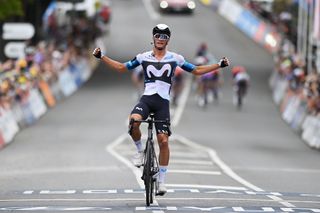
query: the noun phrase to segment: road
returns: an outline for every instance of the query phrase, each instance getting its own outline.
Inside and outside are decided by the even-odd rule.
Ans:
[[[277,108],[272,100],[271,92],[268,86],[268,80],[274,66],[271,55],[210,9],[199,4],[194,15],[159,15],[150,5],[149,0],[113,0],[113,14],[110,34],[105,37],[105,50],[108,55],[117,60],[124,62],[132,59],[136,54],[151,49],[151,28],[158,23],[166,23],[172,28],[172,37],[169,45],[169,49],[184,55],[187,60],[192,61],[196,49],[202,41],[207,42],[210,51],[217,57],[227,56],[233,65],[240,64],[246,66],[252,78],[252,84],[243,110],[239,111],[233,106],[230,67],[223,70],[224,79],[220,104],[208,106],[205,110],[198,108],[194,99],[194,93],[190,84],[184,90],[184,98],[179,108],[172,111],[173,135],[170,139],[171,155],[167,184],[169,191],[164,197],[157,197],[153,206],[146,209],[143,188],[140,178],[141,170],[132,166],[130,159],[135,150],[127,134],[127,118],[136,101],[134,97],[134,88],[130,80],[130,73],[120,74],[100,63],[92,77],[78,92],[52,109],[35,124],[19,133],[13,142],[0,152],[0,211],[36,212],[40,211],[59,212],[65,211],[78,212],[172,212],[200,212],[204,211],[219,212],[320,212],[320,152],[310,149],[282,120]]]

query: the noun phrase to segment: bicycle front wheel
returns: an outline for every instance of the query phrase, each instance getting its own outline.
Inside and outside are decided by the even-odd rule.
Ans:
[[[152,146],[151,148],[149,143],[147,149],[145,158],[144,173],[144,180],[146,196],[146,205],[150,207],[150,203],[153,203],[153,191],[154,189],[153,184],[154,184],[152,171],[153,167],[153,159]]]

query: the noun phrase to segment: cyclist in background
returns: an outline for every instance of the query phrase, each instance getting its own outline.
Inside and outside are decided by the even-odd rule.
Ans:
[[[219,68],[228,66],[229,62],[227,58],[223,58],[217,63],[209,65],[196,66],[186,61],[183,56],[167,50],[167,46],[170,40],[171,35],[171,31],[167,25],[163,24],[158,24],[152,29],[153,42],[153,46],[152,50],[137,55],[131,60],[125,63],[118,62],[101,53],[101,49],[99,47],[94,49],[93,54],[96,58],[100,59],[107,65],[120,72],[124,72],[127,70],[132,70],[142,64],[144,75],[144,81],[145,87],[143,95],[137,105],[133,109],[130,116],[129,133],[137,148],[137,153],[135,156],[133,163],[137,166],[143,165],[143,149],[141,139],[140,123],[134,122],[132,121],[137,120],[146,119],[152,111],[156,120],[170,120],[169,104],[172,79],[177,66],[181,67],[182,69],[195,75],[201,75]],[[170,126],[162,123],[155,124],[157,139],[159,146],[159,175],[157,179],[158,189],[158,194],[163,195],[167,192],[165,184],[165,177],[169,160],[170,153],[169,148],[169,136],[171,135]]]
[[[234,90],[233,103],[240,109],[243,104],[243,100],[247,93],[250,81],[250,77],[246,70],[243,66],[235,66],[232,68],[233,86]]]
[[[217,104],[220,94],[220,88],[223,82],[222,76],[220,72],[220,68],[212,71],[201,76],[198,76],[196,80],[197,88],[197,102],[200,107],[204,107],[209,103],[213,102],[214,100]],[[207,47],[205,43],[202,43],[199,48],[196,55],[195,62],[196,65],[203,65],[207,64],[214,63],[217,61],[215,57],[207,51]]]

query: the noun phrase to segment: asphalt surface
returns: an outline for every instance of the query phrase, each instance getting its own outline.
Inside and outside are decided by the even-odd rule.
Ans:
[[[200,211],[223,212],[320,212],[320,152],[310,149],[282,120],[278,109],[272,101],[271,92],[268,86],[268,80],[274,65],[271,55],[210,9],[199,4],[193,15],[158,14],[148,8],[149,1],[129,0],[113,1],[113,14],[110,34],[105,37],[105,52],[114,59],[124,62],[132,59],[136,54],[151,49],[151,28],[158,23],[166,23],[171,27],[173,35],[168,48],[183,55],[192,62],[197,47],[203,41],[207,42],[209,49],[217,58],[227,56],[233,65],[240,64],[246,66],[251,76],[252,82],[244,108],[239,112],[232,103],[232,93],[230,68],[224,68],[224,84],[222,90],[222,96],[218,104],[211,104],[204,109],[197,106],[191,84],[184,91],[187,98],[184,105],[172,110],[172,118],[176,119],[170,143],[172,153],[166,182],[169,192],[163,197],[157,197],[152,207],[146,209],[142,183],[140,179],[141,169],[134,168],[130,160],[134,147],[128,137],[126,124],[128,115],[135,104],[134,88],[130,80],[130,73],[121,74],[111,70],[103,64],[99,64],[92,77],[78,92],[52,109],[34,125],[20,132],[12,143],[0,152],[0,211],[57,212],[69,211],[74,212],[142,212]]]

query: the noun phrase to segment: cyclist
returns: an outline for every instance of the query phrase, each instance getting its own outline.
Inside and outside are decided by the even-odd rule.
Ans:
[[[141,139],[140,123],[132,122],[135,120],[146,119],[152,111],[156,120],[170,120],[169,103],[170,99],[171,79],[177,66],[181,67],[182,69],[195,75],[201,75],[218,68],[229,66],[229,61],[225,57],[216,64],[201,66],[196,66],[186,61],[182,55],[166,50],[171,36],[171,32],[168,26],[164,24],[158,24],[152,29],[153,41],[153,46],[152,50],[137,55],[130,61],[123,63],[116,61],[101,53],[101,49],[98,47],[93,51],[93,55],[97,58],[101,59],[105,64],[120,72],[133,69],[140,65],[143,67],[145,88],[143,95],[140,99],[139,103],[134,107],[131,113],[130,118],[129,132],[137,148],[138,153],[136,155],[133,162],[135,166],[139,166],[143,165],[143,151]],[[158,189],[158,194],[163,195],[167,192],[164,182],[170,155],[168,141],[171,134],[170,126],[162,123],[158,123],[154,126],[156,127],[157,139],[160,151],[159,156],[159,175],[157,179]]]
[[[249,87],[250,77],[246,70],[243,66],[234,66],[232,69],[233,85],[234,89],[233,103],[238,106],[240,108],[243,102],[243,98],[246,96],[248,88]]]

